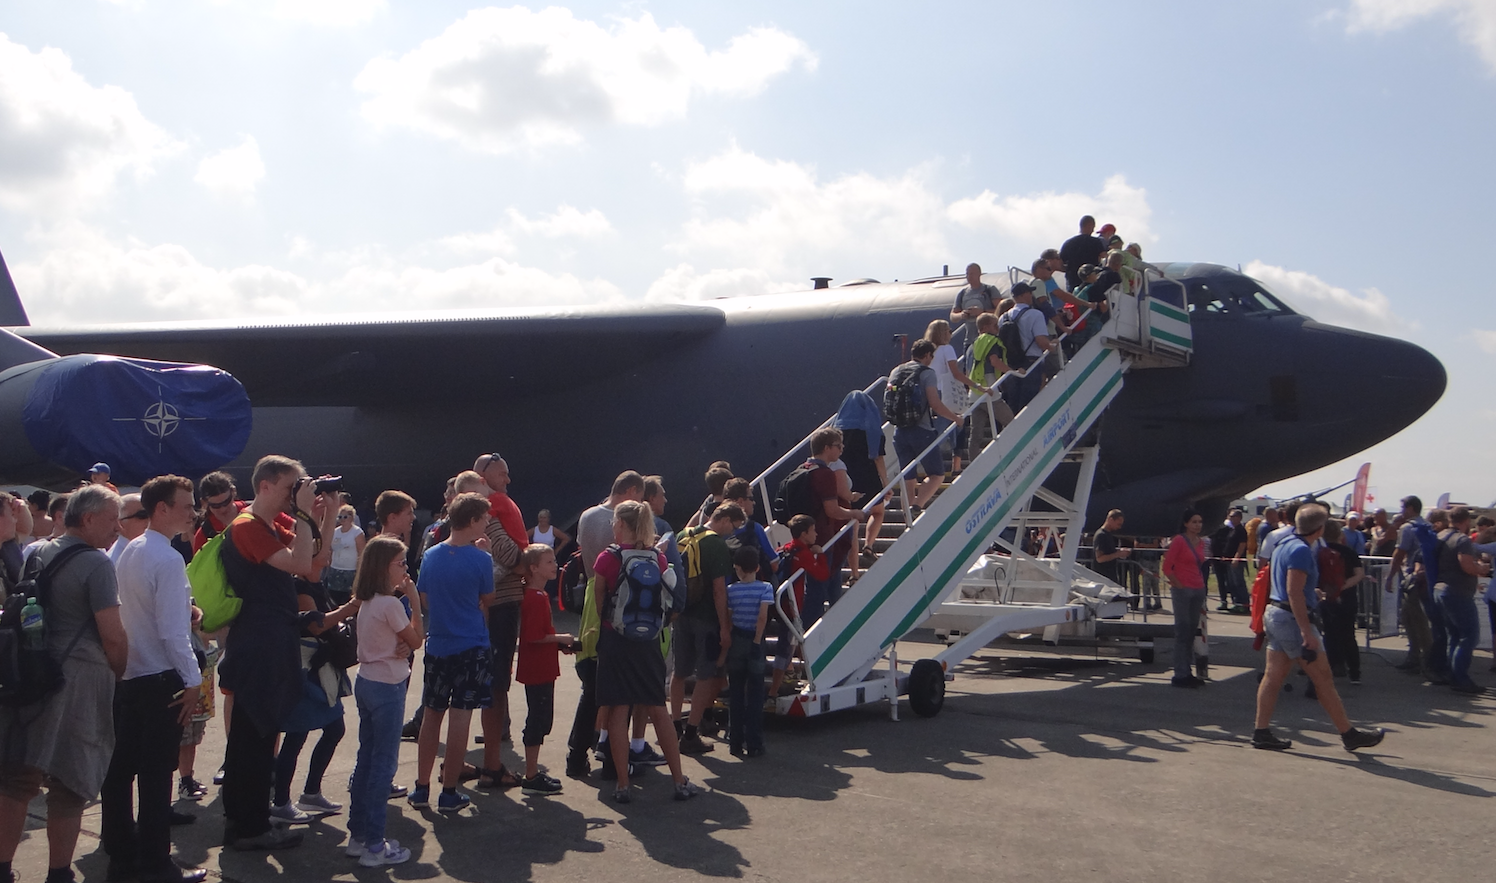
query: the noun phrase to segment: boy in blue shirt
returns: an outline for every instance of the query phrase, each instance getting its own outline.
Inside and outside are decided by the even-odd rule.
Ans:
[[[735,550],[733,563],[739,581],[727,587],[727,604],[732,625],[730,646],[726,665],[729,683],[729,745],[732,755],[747,757],[763,756],[763,720],[765,660],[763,639],[774,589],[767,583],[757,580],[761,552],[755,546],[747,545]]]
[[[444,813],[457,812],[472,802],[457,790],[464,769],[472,710],[488,708],[492,700],[492,656],[487,625],[487,608],[494,589],[492,557],[474,542],[485,535],[490,503],[482,494],[461,494],[449,508],[450,537],[424,553],[417,587],[428,608],[425,665],[422,704],[425,710],[418,739],[418,775],[408,801],[419,809],[430,805],[430,775],[435,761],[443,717],[449,718],[438,810]]]

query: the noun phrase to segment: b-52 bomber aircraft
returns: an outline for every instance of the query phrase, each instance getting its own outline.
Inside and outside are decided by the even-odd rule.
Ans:
[[[248,495],[247,470],[264,453],[282,453],[302,460],[312,474],[339,474],[362,505],[384,488],[403,488],[427,506],[438,506],[445,480],[485,453],[501,453],[511,465],[513,497],[529,512],[548,507],[562,523],[604,495],[613,477],[627,467],[665,477],[672,521],[681,521],[702,492],[701,476],[712,460],[728,460],[739,474],[754,476],[833,412],[848,391],[864,388],[901,362],[930,320],[946,316],[964,280],[947,276],[884,284],[868,281],[808,291],[675,304],[609,303],[591,306],[417,313],[344,318],[30,327],[20,300],[0,262],[0,388],[0,482],[63,485],[98,459],[111,463],[121,484],[170,469],[194,476],[227,462]],[[1099,421],[1100,460],[1090,498],[1088,526],[1114,506],[1127,511],[1129,534],[1169,535],[1188,504],[1214,519],[1234,499],[1257,487],[1334,462],[1391,436],[1424,414],[1446,389],[1446,371],[1430,353],[1406,341],[1330,326],[1293,311],[1255,279],[1219,265],[1175,262],[1160,269],[1187,292],[1194,355],[1186,366],[1136,373]],[[1377,408],[1366,408],[1353,389],[1377,389]],[[1006,273],[985,278],[1006,289]]]

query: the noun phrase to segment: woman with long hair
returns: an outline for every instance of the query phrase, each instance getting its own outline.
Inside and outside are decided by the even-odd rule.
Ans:
[[[1203,518],[1195,509],[1186,509],[1182,517],[1181,532],[1173,538],[1163,559],[1162,574],[1170,582],[1175,634],[1173,686],[1197,687],[1204,683],[1192,673],[1194,639],[1203,619],[1206,600],[1204,569],[1207,552],[1201,533]]]
[[[961,416],[967,405],[967,391],[980,391],[981,387],[974,383],[963,369],[952,342],[952,333],[949,323],[944,318],[930,322],[924,337],[937,347],[931,365],[936,374],[942,402],[956,414]],[[967,432],[964,419],[963,424],[953,436],[952,477],[962,472],[962,455],[967,445]]]

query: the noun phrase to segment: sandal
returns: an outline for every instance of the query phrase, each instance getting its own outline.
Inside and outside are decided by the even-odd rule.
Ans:
[[[497,770],[479,769],[478,783],[477,787],[485,789],[491,789],[495,788],[506,789],[519,786],[522,782],[502,764]]]
[[[464,763],[460,781],[463,782],[471,781],[479,778],[483,771],[479,768],[471,764]],[[438,777],[439,781],[444,773],[444,762],[439,764]]]

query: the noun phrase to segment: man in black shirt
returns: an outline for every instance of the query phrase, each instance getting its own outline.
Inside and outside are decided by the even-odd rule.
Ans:
[[[1320,554],[1333,554],[1341,558],[1343,579],[1339,586],[1327,584],[1325,578],[1327,568],[1321,568],[1321,590],[1325,596],[1319,607],[1322,617],[1326,655],[1333,674],[1337,676],[1349,675],[1351,684],[1359,684],[1361,673],[1359,650],[1355,634],[1356,621],[1359,609],[1359,584],[1365,575],[1364,565],[1358,554],[1343,542],[1343,531],[1336,521],[1327,522],[1324,537],[1327,546]]]
[[[1101,529],[1097,531],[1093,539],[1094,556],[1091,570],[1117,584],[1122,585],[1120,562],[1128,557],[1131,550],[1120,546],[1118,535],[1123,527],[1124,515],[1120,509],[1114,509],[1109,512]]]
[[[1245,583],[1245,551],[1247,536],[1243,521],[1243,510],[1233,507],[1228,516],[1228,520],[1211,535],[1211,551],[1220,599],[1219,611],[1230,611],[1234,606],[1242,608],[1239,612],[1245,612],[1249,599]]]
[[[1074,291],[1080,283],[1078,272],[1082,264],[1091,263],[1099,263],[1101,255],[1105,250],[1105,244],[1098,238],[1093,235],[1096,225],[1093,216],[1087,215],[1080,220],[1079,234],[1065,241],[1060,249],[1059,256],[1064,263],[1067,290]]]

